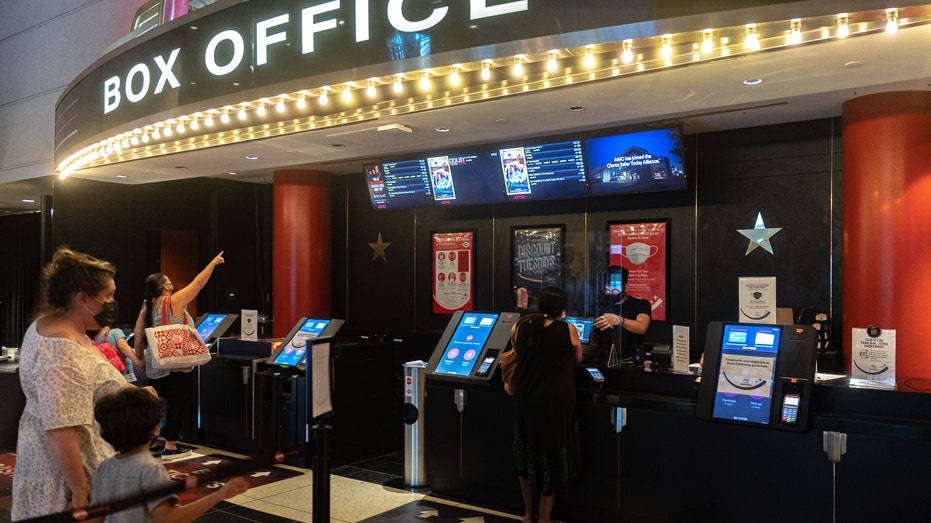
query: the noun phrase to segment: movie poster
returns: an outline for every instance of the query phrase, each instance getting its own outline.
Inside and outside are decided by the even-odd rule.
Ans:
[[[451,314],[458,310],[471,311],[473,304],[473,266],[474,232],[455,232],[451,233],[433,233],[433,314]]]
[[[609,223],[609,235],[610,247],[609,264],[627,268],[630,271],[627,292],[631,296],[649,301],[652,309],[651,315],[653,321],[663,321],[667,319],[667,305],[666,301],[667,291],[667,221],[637,223]]]
[[[545,227],[512,228],[512,286],[516,310],[534,309],[536,305],[536,298],[542,288],[549,286],[564,288],[562,268],[563,226],[549,226]]]

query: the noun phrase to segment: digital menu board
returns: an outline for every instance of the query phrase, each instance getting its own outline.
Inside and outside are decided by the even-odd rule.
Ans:
[[[446,345],[442,356],[433,372],[439,374],[469,376],[498,318],[499,314],[486,313],[464,312],[453,334]]]
[[[589,192],[592,196],[614,194],[686,189],[687,185],[683,158],[684,152],[680,128],[667,128],[656,130],[619,134],[589,139],[585,140],[585,155],[587,166]]]
[[[460,205],[498,203],[506,201],[499,173],[497,153],[481,152],[430,156],[427,160],[435,203],[442,205]]]
[[[499,149],[501,168],[507,199],[513,201],[582,197],[587,195],[587,189],[581,140],[568,141]]]
[[[374,209],[393,209],[429,206],[433,204],[433,199],[431,191],[430,178],[425,160],[420,159],[367,164],[363,167],[372,203]]]

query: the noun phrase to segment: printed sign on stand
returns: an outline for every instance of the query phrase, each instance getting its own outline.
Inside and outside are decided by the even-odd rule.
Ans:
[[[875,326],[870,326],[866,329],[858,328],[852,328],[851,349],[851,377],[849,382],[851,386],[886,388],[895,388],[895,339],[896,331],[892,329],[883,330]]]
[[[756,323],[773,324],[777,323],[776,296],[776,277],[739,277],[739,323]]]
[[[673,370],[677,373],[689,373],[689,353],[690,349],[689,326],[673,325],[672,330],[672,348],[673,352],[672,356]]]

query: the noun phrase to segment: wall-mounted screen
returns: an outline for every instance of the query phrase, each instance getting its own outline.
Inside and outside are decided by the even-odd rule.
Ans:
[[[769,425],[771,405],[773,396],[777,357],[781,334],[781,326],[771,325],[736,324],[724,324],[721,340],[718,374],[712,417],[717,419],[763,425]]]
[[[452,336],[444,347],[444,353],[432,372],[439,374],[466,376],[470,375],[485,344],[498,318],[499,314],[487,313],[464,312],[461,317]]]
[[[218,338],[223,336],[238,317],[238,314],[230,314],[208,313],[200,318],[197,324],[196,329],[203,340],[208,343]]]
[[[605,136],[585,140],[585,156],[587,168],[589,192],[592,196],[614,194],[674,190],[687,189],[683,157],[684,157],[681,129],[677,128],[662,129]]]
[[[440,205],[461,205],[499,203],[506,201],[498,167],[497,154],[482,152],[429,156],[427,160],[434,201]]]
[[[373,208],[378,209],[393,209],[429,206],[433,204],[430,181],[427,165],[423,159],[366,164],[363,168]]]
[[[536,200],[559,198],[583,197],[587,195],[587,190],[581,140],[568,141],[499,149],[500,165],[507,199],[511,201]]]

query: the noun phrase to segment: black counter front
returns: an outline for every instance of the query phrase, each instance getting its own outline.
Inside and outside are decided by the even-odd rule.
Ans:
[[[796,432],[699,419],[695,414],[696,392],[695,376],[661,371],[644,372],[642,368],[631,366],[620,369],[603,369],[606,380],[600,391],[583,382],[578,396],[582,464],[580,475],[567,492],[558,492],[553,517],[573,521],[731,521],[750,518],[755,521],[859,521],[926,520],[925,494],[931,489],[931,394],[913,392],[855,389],[844,386],[815,384],[808,431]],[[523,510],[518,482],[512,466],[511,449],[516,404],[497,380],[484,384],[452,384],[428,378],[426,404],[426,477],[436,494],[517,512]],[[846,436],[846,452],[835,465],[824,451],[825,432],[839,432]]]

